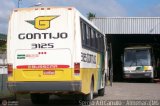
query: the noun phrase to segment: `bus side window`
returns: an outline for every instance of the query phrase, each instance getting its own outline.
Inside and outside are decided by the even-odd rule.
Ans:
[[[82,45],[85,45],[85,39],[86,41],[85,37],[84,28],[84,24],[81,20],[81,25],[80,23],[81,27],[81,33]]]
[[[101,35],[101,52],[104,52],[104,37],[105,36]]]
[[[99,48],[99,39],[98,41],[99,37],[98,39],[98,33],[96,33],[96,50],[99,51],[98,46]]]
[[[98,34],[98,50],[100,53],[101,49],[101,36],[99,32]]]
[[[98,31],[92,27],[91,26],[91,25],[86,22],[82,19],[80,21],[81,28],[80,26],[81,30],[81,34],[82,44],[83,47],[88,49],[91,50],[98,52],[104,52],[104,38],[103,34],[102,34]]]
[[[93,43],[93,47],[95,51],[96,49],[96,44],[97,46],[96,37],[96,31],[94,30],[92,30],[93,34],[92,33],[93,39],[92,38]]]
[[[87,43],[87,27],[85,23],[83,23],[83,33],[84,41],[84,45],[88,44]]]
[[[91,29],[88,25],[87,30],[88,33],[87,34],[87,45],[90,49],[91,45]]]

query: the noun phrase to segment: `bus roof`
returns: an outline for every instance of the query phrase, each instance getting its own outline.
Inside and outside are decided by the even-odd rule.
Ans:
[[[99,28],[97,27],[90,21],[84,16],[74,7],[68,7],[62,6],[64,7],[60,6],[52,6],[50,7],[37,7],[23,8],[18,8],[14,9],[13,13],[14,12],[18,12],[25,11],[31,11],[36,10],[34,11],[42,10],[46,10],[59,9],[66,9],[76,11],[81,18],[82,18],[88,23],[93,26],[93,27],[101,33],[103,33],[99,31],[101,30],[97,29]]]
[[[150,46],[129,46],[131,47],[126,47],[125,50],[130,49],[142,49],[153,48]]]
[[[20,11],[24,11],[37,10],[47,10],[61,8],[71,10],[76,9],[73,7],[65,7],[53,6],[55,7],[51,6],[53,7],[37,7],[23,8],[18,8],[14,9],[15,12]]]

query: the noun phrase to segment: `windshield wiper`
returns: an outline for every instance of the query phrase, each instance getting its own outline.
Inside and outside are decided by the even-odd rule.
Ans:
[[[135,63],[137,64],[137,62],[136,61],[132,61],[130,65],[130,68],[134,62]]]
[[[140,59],[136,60],[139,62],[141,66],[144,66],[142,62],[142,59]]]

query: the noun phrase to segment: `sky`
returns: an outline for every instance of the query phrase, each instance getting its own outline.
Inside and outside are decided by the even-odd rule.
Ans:
[[[159,17],[160,15],[160,0],[20,0],[19,5],[20,8],[27,8],[32,7],[36,4],[38,3],[42,3],[41,7],[42,6],[73,6],[77,8],[84,16],[87,16],[87,12],[91,12],[96,14],[96,17]],[[0,0],[0,33],[8,34],[7,33],[8,27],[8,23],[9,17],[13,9],[17,8],[18,6],[18,0]]]

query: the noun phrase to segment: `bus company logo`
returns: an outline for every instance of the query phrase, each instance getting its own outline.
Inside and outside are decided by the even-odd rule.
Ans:
[[[60,16],[38,16],[40,17],[36,17],[35,20],[27,20],[26,22],[30,23],[30,24],[34,25],[35,28],[40,30],[44,30],[50,28],[50,24],[51,20],[55,19],[56,18]]]

